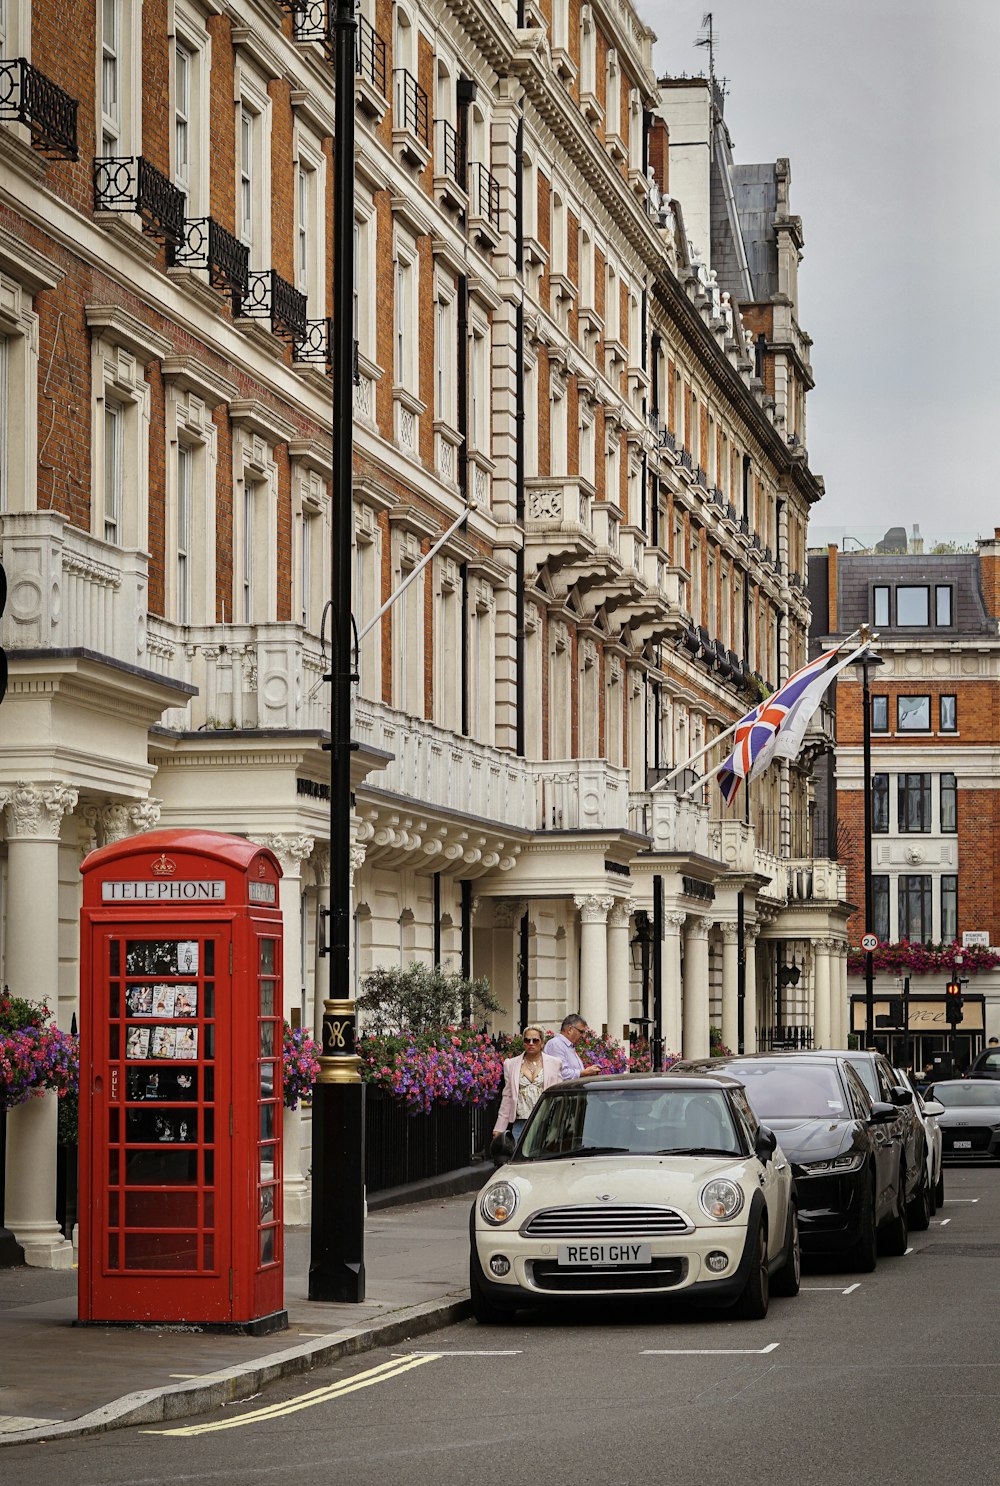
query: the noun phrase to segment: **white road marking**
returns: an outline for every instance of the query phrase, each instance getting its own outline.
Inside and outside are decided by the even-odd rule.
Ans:
[[[192,1374],[172,1373],[168,1375],[170,1378],[188,1380],[195,1379],[203,1376],[199,1374]]]
[[[672,1355],[676,1356],[695,1355],[767,1355],[777,1349],[780,1343],[774,1342],[760,1349],[644,1349],[639,1355]]]
[[[412,1349],[406,1352],[393,1352],[392,1356],[431,1356],[436,1358],[457,1357],[502,1357],[522,1355],[522,1349],[504,1349],[458,1350],[452,1351]]]
[[[851,1294],[860,1287],[860,1282],[856,1282],[845,1289],[838,1286],[823,1287],[801,1286],[803,1292],[808,1291],[814,1293],[836,1293],[847,1296]]]
[[[313,1333],[299,1332],[298,1335],[305,1338],[320,1338],[333,1335],[335,1333]]]
[[[951,1205],[962,1203],[969,1203],[973,1204],[978,1203],[980,1199],[958,1199],[949,1197],[947,1200],[950,1206]]]
[[[952,1219],[948,1218],[940,1221],[940,1226],[945,1226],[949,1224]]]

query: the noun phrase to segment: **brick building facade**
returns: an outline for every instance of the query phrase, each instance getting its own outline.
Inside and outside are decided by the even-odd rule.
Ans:
[[[490,976],[512,1024],[576,1009],[616,1033],[649,1005],[649,954],[663,954],[666,1045],[696,1055],[707,1049],[710,1022],[752,1047],[786,1023],[829,1043],[845,1019],[844,874],[813,841],[809,767],[785,763],[753,786],[747,818],[724,818],[716,801],[651,787],[805,659],[809,618],[804,581],[809,512],[823,491],[805,450],[810,345],[795,318],[802,225],[790,211],[788,161],[738,170],[718,95],[705,80],[658,81],[650,68],[652,36],[627,0],[361,0],[357,49],[355,244],[355,614],[361,638],[354,852],[354,972],[421,957]],[[0,356],[0,530],[11,594],[2,629],[12,668],[0,744],[4,980],[49,1000],[66,1026],[77,1001],[78,862],[89,848],[153,825],[208,826],[268,842],[284,864],[286,1011],[312,1023],[324,990],[314,928],[328,885],[323,606],[329,588],[333,103],[324,0],[5,0],[0,7]],[[68,1263],[48,1196],[54,1111],[36,1100],[10,1117],[18,1178],[7,1206],[36,1262]],[[671,135],[695,120],[703,168],[672,183]],[[288,1123],[287,1214],[306,1213],[297,1116]],[[465,520],[380,620],[377,612],[461,515]],[[664,942],[649,946],[655,883],[663,886]],[[806,972],[792,993],[777,974],[791,959]]]

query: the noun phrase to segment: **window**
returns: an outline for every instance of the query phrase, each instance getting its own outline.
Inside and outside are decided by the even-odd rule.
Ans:
[[[120,98],[121,66],[121,0],[103,0],[102,6],[101,65],[101,126],[102,156],[112,156],[116,154],[121,132]]]
[[[913,833],[930,832],[932,828],[931,779],[930,773],[901,773],[897,780],[897,827],[900,833]]]
[[[203,217],[209,210],[208,192],[210,132],[204,125],[209,112],[210,40],[203,17],[191,0],[174,0],[174,24],[176,32],[172,57],[171,98],[173,121],[170,143],[172,180],[187,197],[185,212],[188,218]]]
[[[872,880],[873,892],[873,918],[872,929],[882,944],[890,940],[889,903],[889,892],[890,880],[888,876],[880,875],[875,875]]]
[[[889,829],[889,775],[885,773],[877,773],[872,776],[872,831],[879,833],[887,833]]]
[[[8,440],[9,408],[8,409],[9,361],[8,339],[0,334],[0,513],[9,509]],[[1,7],[4,0],[0,0]]]
[[[175,177],[177,184],[186,190],[190,179],[190,132],[192,54],[185,45],[178,41],[175,45],[175,99],[174,154]]]
[[[949,627],[953,624],[952,613],[952,587],[948,585],[938,585],[935,590],[935,602],[936,624],[943,627]]]
[[[957,902],[958,883],[956,875],[944,875],[941,879],[941,941],[945,943],[956,941],[958,937]]]
[[[580,85],[581,94],[596,94],[596,30],[591,6],[585,3],[581,8]]]
[[[930,714],[930,695],[920,695],[904,696],[897,697],[897,729],[901,732],[929,732],[931,727]]]
[[[433,694],[433,719],[440,726],[459,733],[461,727],[462,628],[461,575],[459,566],[452,558],[439,558],[436,564],[438,583],[436,598],[435,631],[433,650],[434,679]]]
[[[470,347],[469,368],[470,413],[469,420],[470,447],[488,456],[490,451],[490,422],[489,343],[487,326],[477,323],[473,328]],[[565,469],[565,453],[563,453],[563,469]],[[565,426],[562,434],[565,440]]]
[[[248,625],[254,618],[254,532],[255,483],[247,479],[243,486],[239,533],[241,560],[239,566],[239,604],[238,621]]]
[[[395,280],[395,375],[398,384],[406,390],[416,391],[416,348],[415,327],[416,289],[415,280],[416,270],[415,261],[406,250],[397,250]]]
[[[873,695],[871,699],[871,728],[873,732],[884,733],[888,732],[888,697],[884,695]]]
[[[324,160],[319,143],[300,126],[296,131],[296,250],[295,273],[296,287],[307,297],[307,313],[313,318],[319,318],[324,314],[326,298],[324,276],[327,225],[324,204],[325,185]],[[354,231],[354,334],[360,345],[361,283],[368,271],[361,224],[355,218]]]
[[[915,586],[899,585],[896,589],[896,623],[897,627],[924,626],[929,625],[929,588],[925,586]]]
[[[271,242],[271,188],[269,147],[271,104],[265,79],[240,61],[237,68],[236,209],[238,238],[250,249],[250,270],[261,270],[270,266]]]
[[[944,833],[957,833],[957,776],[953,773],[943,773],[940,777],[940,830]]]
[[[106,402],[104,417],[104,541],[117,545],[121,538],[121,526],[123,510],[123,490],[124,468],[123,460],[124,422],[123,410],[119,405]]]
[[[254,148],[255,138],[255,116],[245,107],[240,108],[239,190],[238,194],[240,238],[246,244],[251,246],[253,239]]]
[[[932,878],[928,875],[916,875],[904,874],[899,877],[898,890],[898,906],[899,914],[898,939],[913,942],[927,942],[933,938],[932,915]]]
[[[176,536],[176,618],[178,623],[188,625],[191,621],[192,502],[194,475],[195,452],[189,445],[179,444],[177,449]]]
[[[939,699],[939,728],[941,732],[957,732],[957,699],[955,695],[942,694]]]
[[[890,623],[890,613],[889,604],[890,590],[888,586],[875,586],[873,592],[873,621],[876,627],[888,627]]]

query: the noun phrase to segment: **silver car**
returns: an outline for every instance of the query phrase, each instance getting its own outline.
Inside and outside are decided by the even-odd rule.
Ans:
[[[926,1146],[926,1161],[931,1201],[930,1208],[932,1217],[944,1202],[944,1189],[942,1139],[941,1130],[937,1116],[944,1108],[935,1100],[926,1101],[917,1091],[913,1081],[904,1070],[897,1068],[895,1072],[902,1086],[910,1088],[913,1093],[913,1108],[924,1131]]]

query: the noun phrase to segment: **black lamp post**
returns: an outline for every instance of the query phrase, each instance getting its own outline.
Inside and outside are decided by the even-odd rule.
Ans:
[[[364,1094],[355,1047],[356,1019],[351,990],[350,938],[351,852],[351,692],[354,670],[352,605],[353,443],[354,80],[357,23],[352,0],[338,0],[331,16],[335,53],[335,139],[333,233],[334,256],[332,337],[333,403],[332,573],[331,716],[330,865],[330,998],[324,1002],[320,1067],[313,1098],[311,1241],[308,1294],[310,1300],[360,1303],[365,1299],[364,1232]]]
[[[882,658],[871,649],[869,638],[862,633],[865,648],[857,657],[855,663],[861,668],[863,687],[863,759],[864,791],[864,877],[865,899],[865,932],[867,937],[874,933],[874,900],[872,866],[872,844],[873,826],[871,760],[871,708],[870,669],[883,664]],[[871,949],[865,949],[865,981],[866,1047],[871,1047],[874,1039],[874,1024],[873,953]]]

